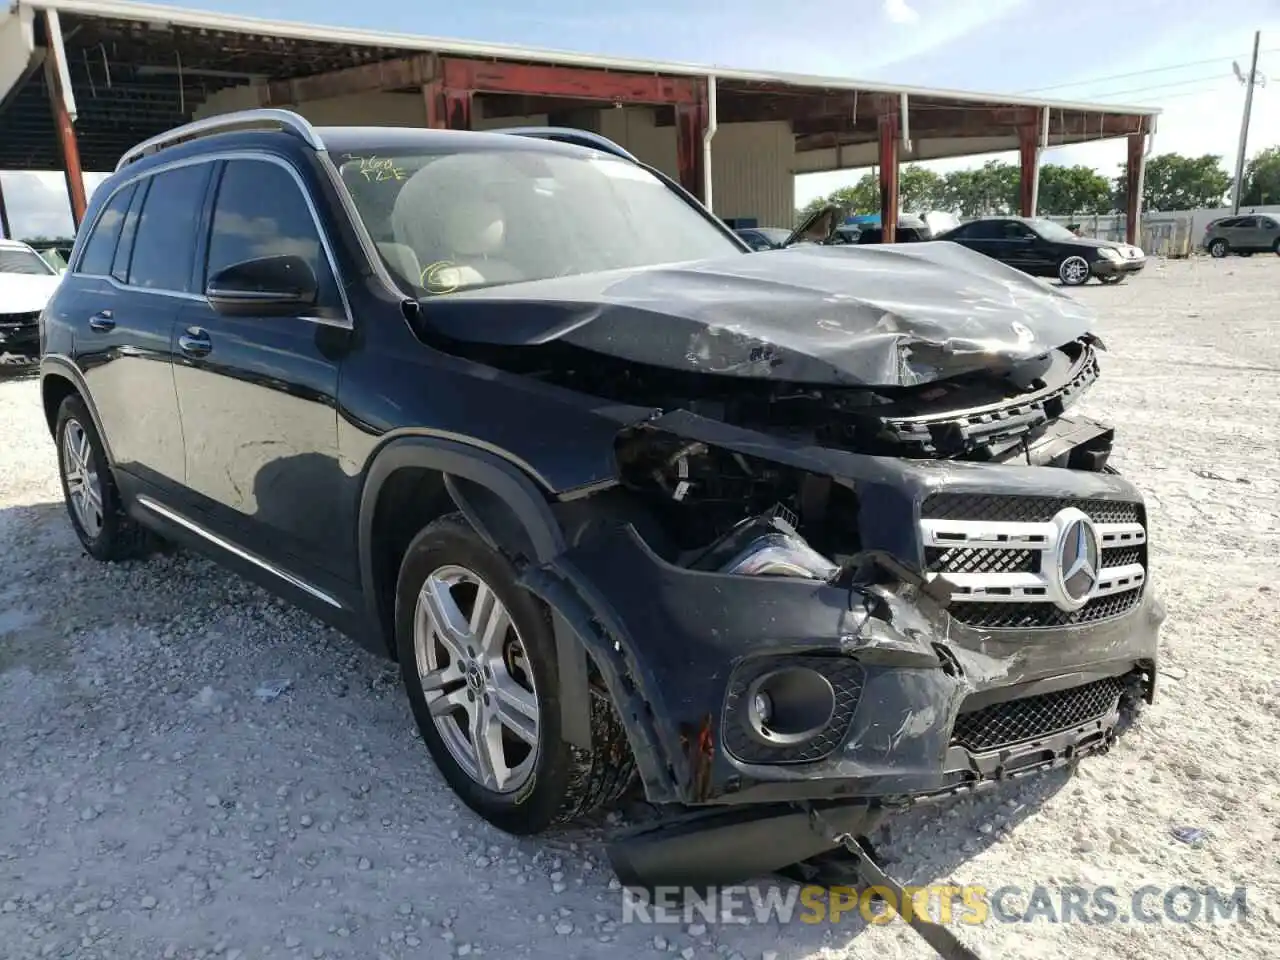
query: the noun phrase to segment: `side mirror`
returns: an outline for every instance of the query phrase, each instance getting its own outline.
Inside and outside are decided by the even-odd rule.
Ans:
[[[318,280],[307,261],[292,254],[252,259],[233,264],[217,272],[208,279],[205,294],[211,306],[220,313],[232,316],[296,316],[316,303],[318,296]]]

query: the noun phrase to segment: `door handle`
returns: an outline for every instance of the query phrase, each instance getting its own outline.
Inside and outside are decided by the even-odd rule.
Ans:
[[[90,328],[97,332],[107,332],[111,330],[115,327],[115,322],[113,318],[113,311],[109,309],[105,309],[89,318],[88,324]]]
[[[212,344],[207,331],[197,328],[188,328],[190,329],[179,337],[179,347],[186,355],[194,357],[203,357],[212,351]]]

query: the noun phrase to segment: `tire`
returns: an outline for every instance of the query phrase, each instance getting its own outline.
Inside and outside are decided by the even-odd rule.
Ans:
[[[1126,278],[1121,274],[1113,274],[1111,275],[1103,275],[1098,277],[1101,284],[1108,285],[1120,284]]]
[[[74,529],[85,551],[93,558],[103,562],[115,562],[143,557],[157,545],[156,539],[126,512],[100,437],[85,402],[78,394],[70,394],[60,405],[55,423],[55,436],[60,479],[67,509]]]
[[[1086,284],[1090,278],[1091,270],[1088,263],[1081,255],[1067,256],[1058,266],[1058,276],[1061,283],[1066,286],[1076,286]]]
[[[1226,257],[1230,251],[1228,243],[1225,239],[1219,238],[1214,240],[1209,244],[1208,251],[1212,257],[1221,259]]]
[[[518,586],[510,563],[482,540],[460,514],[451,514],[429,524],[412,541],[403,559],[397,584],[395,631],[402,676],[419,731],[438,769],[462,802],[497,828],[516,835],[536,834],[553,825],[579,818],[619,800],[634,780],[635,766],[625,731],[608,695],[601,689],[591,690],[592,748],[584,751],[561,739],[559,682],[555,640],[548,611],[538,599]],[[463,626],[482,596],[505,610],[510,624],[488,634],[501,638],[486,647],[482,637],[460,630],[454,633],[435,627],[442,620]],[[497,751],[508,776],[503,782],[493,751],[476,751],[475,717],[485,715],[499,726]],[[511,727],[496,719],[500,702],[518,723]],[[471,646],[476,658],[454,657],[449,644],[456,648]],[[523,711],[510,707],[517,687]],[[428,701],[443,713],[448,705],[448,715],[437,720]],[[422,596],[436,597],[432,604],[419,604]],[[424,684],[424,676],[441,680]]]

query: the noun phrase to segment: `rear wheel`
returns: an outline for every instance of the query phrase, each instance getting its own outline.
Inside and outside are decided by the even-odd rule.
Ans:
[[[1211,242],[1208,249],[1211,256],[1215,258],[1225,258],[1229,252],[1229,245],[1225,239],[1219,238]]]
[[[1071,286],[1082,285],[1088,282],[1091,272],[1088,262],[1082,257],[1078,255],[1073,255],[1064,259],[1059,265],[1058,274],[1060,280],[1064,285]]]
[[[119,561],[143,556],[156,544],[155,538],[126,513],[100,437],[84,401],[79,395],[71,394],[59,406],[55,429],[60,477],[65,500],[73,527],[86,552],[99,561]]]
[[[582,816],[621,797],[633,779],[634,764],[622,725],[605,691],[592,690],[593,747],[588,751],[572,747],[561,737],[561,700],[554,635],[546,608],[518,584],[507,560],[491,549],[458,513],[433,522],[413,540],[403,560],[397,589],[396,638],[402,674],[419,730],[438,768],[458,796],[475,812],[503,830],[516,834],[535,834],[556,823]]]

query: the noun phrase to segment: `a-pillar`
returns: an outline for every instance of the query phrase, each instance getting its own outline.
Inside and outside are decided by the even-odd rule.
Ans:
[[[61,81],[65,65],[61,64],[59,57],[65,56],[60,25],[56,12],[45,10],[44,14],[46,35],[49,39],[47,56],[45,61],[47,86],[63,164],[63,169],[74,225],[77,231],[84,218],[86,207],[86,197],[77,140],[72,118],[68,109],[69,91],[64,91]]]
[[[899,218],[899,121],[896,113],[881,113],[878,119],[879,147],[878,153],[882,243],[894,243],[896,239],[896,228]]]
[[[427,127],[436,129],[470,130],[472,122],[473,91],[466,89],[446,88],[441,81],[435,80],[423,85],[422,89],[426,111]]]
[[[1025,217],[1032,217],[1036,215],[1040,169],[1039,130],[1030,123],[1019,126],[1018,131],[1020,163],[1019,202],[1020,214]]]
[[[678,179],[682,187],[701,201],[705,201],[703,170],[703,140],[708,121],[708,115],[705,96],[700,94],[696,102],[676,104],[675,109],[675,119],[677,139],[677,161]]]
[[[1137,245],[1139,241],[1141,208],[1145,174],[1146,133],[1130,134],[1127,141],[1126,188],[1127,205],[1126,214],[1126,243]]]

